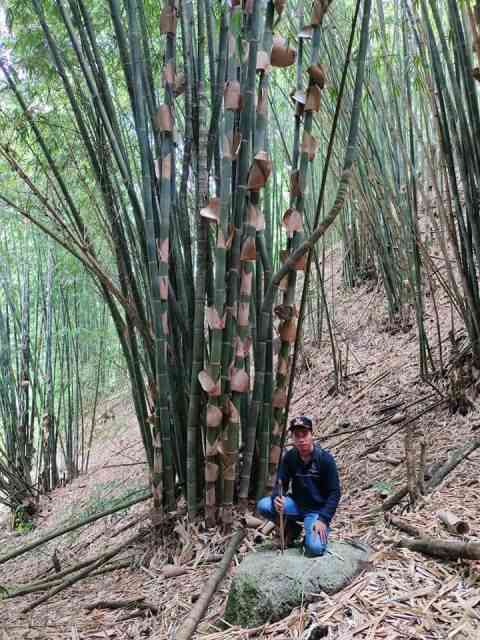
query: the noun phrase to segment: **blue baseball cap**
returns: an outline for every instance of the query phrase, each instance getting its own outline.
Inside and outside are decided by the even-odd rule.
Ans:
[[[290,421],[289,430],[292,431],[297,428],[301,428],[306,429],[313,432],[313,423],[311,419],[307,416],[297,416]]]

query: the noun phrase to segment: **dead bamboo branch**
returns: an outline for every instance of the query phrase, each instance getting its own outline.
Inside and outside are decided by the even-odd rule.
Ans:
[[[439,485],[449,473],[455,469],[463,460],[480,446],[480,439],[478,436],[461,447],[449,453],[448,461],[438,469],[432,476],[426,487],[427,491],[431,491]]]
[[[425,484],[425,492],[430,492],[438,486],[452,470],[453,470],[469,455],[480,446],[480,438],[476,438],[463,446],[450,453],[448,459],[444,464],[439,466],[438,463],[434,463],[427,468],[424,473],[424,478],[430,476],[430,480]],[[402,500],[409,492],[408,486],[404,484],[397,492],[387,499],[378,507],[374,510],[379,511],[387,512]]]
[[[402,500],[408,493],[408,487],[409,486],[405,485],[398,490],[398,491],[388,498],[382,502],[380,506],[375,508],[375,511],[380,511],[387,512]]]
[[[439,519],[449,532],[459,535],[464,535],[469,533],[470,527],[468,522],[462,519],[455,514],[449,511],[441,511],[437,513],[438,520]]]
[[[403,539],[399,541],[399,546],[431,556],[448,560],[466,559],[471,560],[480,560],[480,543],[476,542],[464,542],[445,540],[440,540],[425,536],[416,538],[412,540],[408,539]]]
[[[407,477],[407,486],[410,499],[410,503],[412,506],[416,503],[417,495],[417,489],[414,448],[413,445],[413,439],[412,426],[408,424],[405,434],[405,453]]]
[[[51,578],[21,586],[16,590],[11,592],[7,589],[8,593],[3,596],[4,599],[9,599],[51,589],[62,583],[61,578],[91,564],[94,560],[90,560],[65,570],[60,574],[51,575]],[[105,566],[93,572],[90,577],[101,575],[116,570],[129,568],[132,563],[131,558]]]
[[[390,514],[385,514],[384,518],[386,523],[390,524],[394,526],[404,532],[413,537],[420,537],[421,533],[419,529],[399,518]]]
[[[426,456],[427,446],[425,436],[425,434],[423,434],[420,444],[420,460],[418,473],[417,480],[417,487],[419,495],[424,495],[425,491],[425,484],[426,462]]]
[[[375,464],[379,463],[380,464],[388,464],[393,466],[397,466],[403,462],[405,458],[397,458],[389,456],[379,454],[377,455],[372,455],[368,456],[368,461]]]
[[[53,596],[74,584],[83,578],[88,576],[102,565],[128,546],[138,541],[147,535],[149,531],[142,531],[137,533],[132,537],[121,543],[106,553],[97,561],[80,572],[61,583],[46,594],[23,609],[20,613],[24,614],[32,610],[42,603],[49,599]]]
[[[27,545],[0,557],[0,565],[10,560],[18,557],[50,541],[67,533],[117,512],[128,508],[151,498],[152,494],[149,491],[148,493],[129,501],[124,502],[108,510],[95,514],[68,526],[58,529],[47,535]]]
[[[155,616],[158,612],[158,608],[154,605],[145,601],[145,596],[132,599],[110,601],[106,600],[100,600],[90,604],[85,605],[85,608],[90,611],[97,609],[108,609],[112,610],[121,609],[129,609],[150,610]]]
[[[178,631],[176,635],[176,640],[189,640],[193,634],[205,611],[212,597],[226,573],[235,552],[245,535],[245,530],[243,529],[235,533],[230,542],[227,548],[223,559],[215,574],[209,580],[205,586],[204,590]],[[160,635],[156,635],[152,636],[152,640],[160,640]]]

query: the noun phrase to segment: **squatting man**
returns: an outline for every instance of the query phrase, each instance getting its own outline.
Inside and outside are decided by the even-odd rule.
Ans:
[[[314,444],[313,436],[313,422],[308,416],[300,416],[291,420],[289,430],[292,436],[294,447],[285,454],[279,468],[278,481],[271,496],[263,498],[257,503],[257,510],[264,517],[278,524],[280,512],[285,515],[285,545],[290,546],[301,532],[301,526],[296,522],[302,519],[305,533],[304,543],[306,554],[313,556],[322,556],[326,550],[331,521],[337,508],[341,493],[337,467],[334,457],[327,451]],[[287,495],[291,483],[291,493]]]

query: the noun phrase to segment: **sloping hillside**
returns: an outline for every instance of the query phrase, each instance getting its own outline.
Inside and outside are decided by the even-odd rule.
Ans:
[[[365,540],[376,549],[370,567],[337,596],[314,595],[312,603],[280,622],[249,632],[225,627],[221,621],[229,580],[224,580],[196,634],[198,638],[213,640],[253,637],[299,638],[312,621],[325,626],[323,637],[342,639],[472,639],[480,637],[480,561],[441,561],[397,546],[397,541],[408,536],[383,520],[382,501],[406,484],[405,434],[409,431],[417,468],[423,449],[426,467],[446,460],[450,452],[479,436],[480,416],[477,405],[466,415],[450,414],[444,397],[447,383],[442,379],[420,384],[417,373],[415,332],[407,312],[395,327],[387,324],[381,287],[371,283],[352,291],[340,290],[340,261],[330,260],[335,296],[334,323],[338,343],[348,360],[338,394],[334,392],[329,342],[316,346],[307,341],[292,414],[307,413],[315,418],[317,438],[336,455],[342,478],[343,498],[334,522],[333,537]],[[129,567],[79,581],[26,614],[20,611],[41,597],[43,591],[0,602],[3,638],[44,639],[144,638],[156,632],[155,638],[175,638],[175,631],[220,559],[228,537],[218,532],[207,532],[201,520],[190,524],[180,510],[169,522],[157,550],[144,542],[137,542],[116,557]],[[143,454],[127,394],[108,403],[108,419],[98,430],[94,456],[89,473],[44,499],[36,530],[21,536],[1,530],[1,553],[31,541],[66,522],[112,506],[114,498],[129,498],[147,480]],[[414,509],[408,509],[406,498],[392,511],[421,532],[441,539],[479,541],[480,453],[478,449],[452,471],[436,489],[420,497]],[[17,585],[38,581],[53,572],[52,556],[59,558],[61,570],[131,537],[137,528],[147,526],[148,501],[73,532],[0,566],[0,584],[11,592]],[[452,537],[439,522],[436,512],[450,509],[471,525],[469,535]],[[450,307],[437,292],[444,362],[449,358]],[[262,536],[252,528],[231,570]],[[433,349],[438,348],[436,323],[427,297],[427,310]],[[86,607],[99,601],[123,601],[120,609]],[[143,599],[143,610],[136,602],[126,609],[125,600]]]

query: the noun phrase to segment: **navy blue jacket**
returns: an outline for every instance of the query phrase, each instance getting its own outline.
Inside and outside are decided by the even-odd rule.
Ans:
[[[296,448],[290,449],[284,456],[279,469],[278,478],[282,483],[284,495],[288,492],[290,481],[292,484],[291,495],[301,511],[317,513],[319,518],[328,526],[336,511],[341,495],[340,485],[336,463],[334,458],[328,451],[315,446],[312,456],[309,462],[305,464],[302,460]],[[279,492],[276,486],[272,494],[272,499],[275,499]]]

